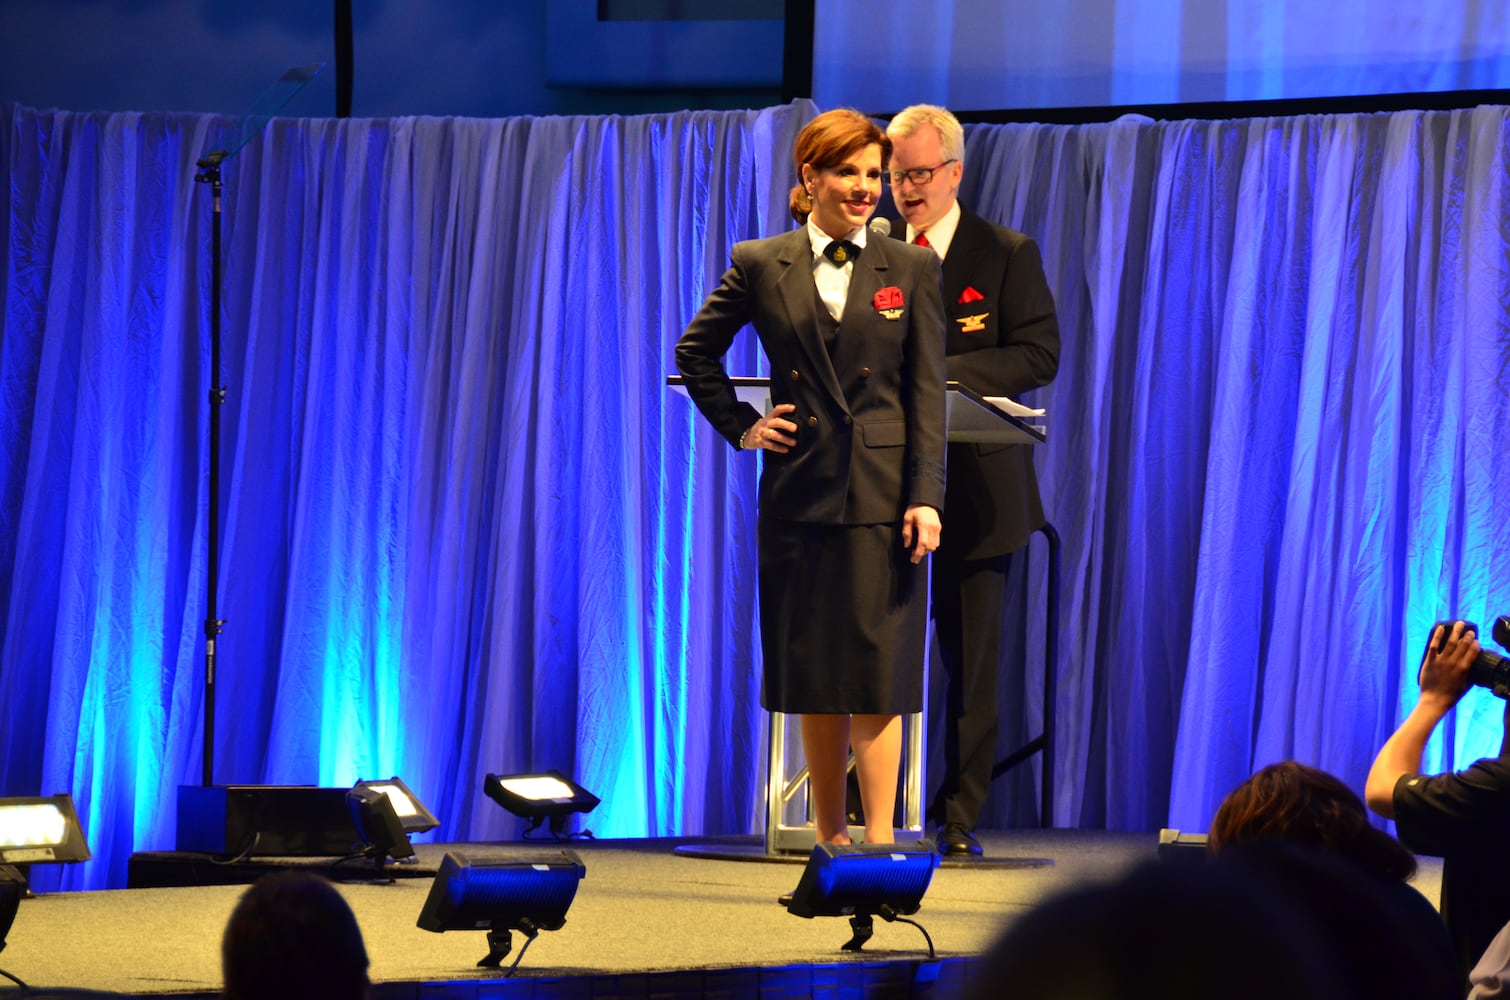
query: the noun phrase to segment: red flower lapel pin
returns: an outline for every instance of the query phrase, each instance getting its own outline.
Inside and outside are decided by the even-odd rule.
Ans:
[[[983,300],[984,296],[972,286],[968,286],[963,290],[957,303],[963,305],[978,301]]]
[[[877,311],[886,319],[893,320],[899,319],[903,312],[904,300],[901,289],[896,286],[886,286],[879,290],[873,297],[873,304]]]

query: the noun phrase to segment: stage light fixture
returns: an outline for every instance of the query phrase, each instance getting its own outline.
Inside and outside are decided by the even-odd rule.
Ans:
[[[438,820],[423,804],[401,779],[395,777],[383,780],[358,781],[354,787],[360,789],[364,788],[375,789],[386,795],[393,804],[396,814],[406,834],[424,833],[439,826]]]
[[[472,860],[458,852],[446,852],[416,924],[428,931],[487,930],[488,954],[476,964],[480,967],[498,967],[512,948],[512,931],[519,930],[527,938],[509,972],[516,968],[540,930],[559,930],[586,870],[578,856],[569,850],[536,851],[503,859]]]
[[[353,824],[364,848],[357,856],[371,858],[379,870],[391,856],[395,861],[415,858],[415,853],[392,800],[383,790],[359,785],[348,792],[346,797]]]
[[[502,775],[486,774],[484,782],[484,793],[508,811],[530,821],[525,832],[526,837],[548,820],[551,833],[558,839],[565,837],[565,824],[570,814],[591,812],[601,800],[556,769],[542,773]]]
[[[88,861],[91,855],[71,797],[66,793],[48,797],[14,797],[0,798],[0,864],[16,865]]]
[[[874,933],[872,916],[877,915],[888,921],[899,921],[919,927],[928,943],[930,958],[935,954],[931,939],[921,925],[903,918],[917,912],[940,860],[932,842],[924,840],[912,844],[840,845],[829,843],[816,844],[793,895],[782,900],[789,912],[801,917],[849,916],[854,938],[841,948],[858,952]]]

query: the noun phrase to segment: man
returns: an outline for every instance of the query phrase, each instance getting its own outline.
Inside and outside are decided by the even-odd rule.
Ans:
[[[1006,577],[1011,557],[1044,522],[1030,445],[961,443],[949,445],[942,538],[932,570],[934,618],[947,681],[944,733],[945,772],[929,812],[938,826],[938,847],[944,855],[969,856],[983,853],[973,833],[984,806],[995,760],[998,725],[996,689]],[[1036,243],[1026,235],[994,224],[963,208],[957,200],[965,153],[963,129],[953,114],[937,106],[915,105],[897,114],[886,130],[894,145],[888,172],[894,202],[905,224],[905,239],[931,247],[942,258],[942,289],[947,318],[947,376],[983,394],[1014,396],[1052,381],[1058,367],[1059,335],[1054,306]]]
[[[1465,771],[1429,776],[1419,774],[1425,745],[1438,724],[1470,687],[1469,670],[1481,653],[1476,635],[1461,622],[1434,630],[1420,669],[1418,703],[1380,750],[1367,777],[1365,800],[1373,812],[1396,821],[1399,837],[1411,850],[1444,858],[1440,908],[1465,978],[1510,916],[1510,749],[1503,745],[1498,758],[1478,760]]]

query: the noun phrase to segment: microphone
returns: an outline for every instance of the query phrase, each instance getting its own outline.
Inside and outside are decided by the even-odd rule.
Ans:
[[[890,220],[882,216],[874,216],[869,222],[868,226],[871,231],[883,237],[889,237],[891,230],[891,225]]]

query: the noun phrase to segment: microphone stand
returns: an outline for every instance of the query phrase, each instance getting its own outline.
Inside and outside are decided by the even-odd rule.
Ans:
[[[224,144],[196,160],[195,182],[208,184],[212,193],[210,315],[210,374],[207,464],[207,503],[205,657],[202,783],[206,787],[213,785],[213,769],[216,692],[216,643],[227,621],[217,616],[221,418],[227,392],[222,380],[221,339],[222,233],[223,164],[236,155],[322,68],[324,63],[288,69],[259,99],[256,105],[219,140]]]
[[[221,248],[223,187],[221,164],[230,155],[224,150],[215,150],[197,161],[196,182],[209,184],[212,195],[211,241],[210,328],[210,379],[208,422],[207,554],[205,644],[204,714],[202,785],[213,785],[213,762],[216,670],[216,637],[222,632],[225,620],[217,618],[219,463],[221,411],[226,399],[226,389],[221,380]]]

